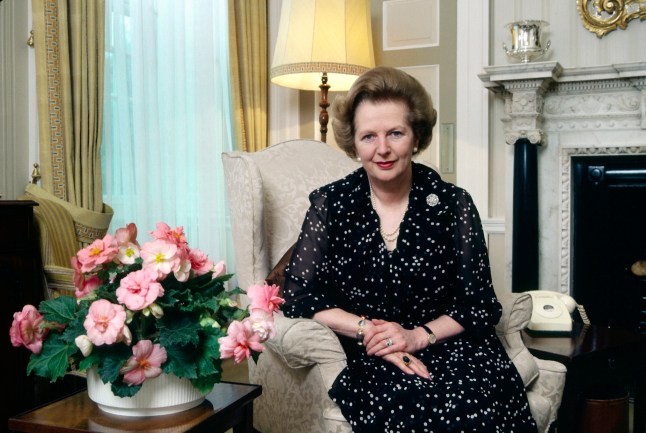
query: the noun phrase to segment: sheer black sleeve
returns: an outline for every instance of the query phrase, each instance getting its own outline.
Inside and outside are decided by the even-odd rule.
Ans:
[[[496,325],[503,313],[494,291],[492,282],[487,248],[480,218],[475,205],[470,195],[462,189],[455,208],[453,233],[457,259],[455,295],[452,302],[448,307],[446,313],[468,330],[488,328]]]
[[[311,204],[306,214],[299,237],[286,270],[286,277],[284,291],[285,303],[282,308],[287,317],[312,317],[317,311],[337,307],[325,289],[331,283],[329,257],[329,217],[328,198],[324,193],[315,192],[310,195]]]

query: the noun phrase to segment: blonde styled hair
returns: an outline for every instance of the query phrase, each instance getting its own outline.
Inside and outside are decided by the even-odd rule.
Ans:
[[[429,146],[432,138],[432,130],[437,120],[437,113],[433,106],[431,97],[420,83],[413,77],[398,69],[390,67],[375,67],[362,74],[354,83],[346,95],[335,97],[333,104],[334,117],[332,123],[333,131],[337,144],[349,157],[353,158],[357,157],[354,139],[355,127],[354,120],[356,109],[362,101],[379,102],[391,101],[404,103],[408,108],[407,121],[418,141],[417,152],[420,152]]]

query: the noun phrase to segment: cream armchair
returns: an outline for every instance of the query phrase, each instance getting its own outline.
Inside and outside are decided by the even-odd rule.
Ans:
[[[235,271],[241,287],[263,282],[296,240],[308,205],[308,194],[317,187],[342,177],[360,166],[342,152],[321,142],[312,140],[295,140],[276,144],[256,153],[226,152],[222,157],[227,186],[235,252]],[[327,393],[336,377],[346,364],[346,357],[337,337],[328,327],[309,319],[291,319],[280,316],[276,319],[277,336],[267,342],[267,348],[256,364],[250,361],[249,380],[263,386],[262,395],[254,401],[254,427],[262,433],[351,433],[351,428]],[[522,342],[520,332],[528,323],[532,310],[531,297],[527,294],[511,294],[500,297],[504,312],[496,331],[521,375],[527,390],[531,410],[541,433],[547,432],[557,413],[565,381],[565,366],[555,362],[538,360],[532,356]]]

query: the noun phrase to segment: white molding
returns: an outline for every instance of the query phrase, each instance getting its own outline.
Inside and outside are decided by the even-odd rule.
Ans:
[[[478,76],[489,62],[489,2],[475,2],[468,0],[457,0],[458,13],[457,22],[458,33],[457,40],[457,50],[459,57],[457,64],[457,85],[456,132],[456,162],[457,184],[467,190],[472,196],[480,214],[486,219],[489,215],[489,96]]]
[[[388,0],[383,2],[382,9],[383,22],[382,26],[383,42],[383,51],[410,49],[439,46],[440,42],[439,29],[439,0]],[[400,25],[405,22],[408,25]]]
[[[29,93],[29,78],[26,72],[28,65],[28,55],[31,48],[26,44],[29,36],[28,24],[29,8],[31,2],[9,1],[0,5],[0,162],[0,199],[14,199],[19,195],[23,193],[31,172],[30,161],[29,124],[34,121],[30,117],[28,102],[24,96]]]
[[[504,234],[506,231],[506,225],[505,219],[499,218],[492,219],[482,219],[483,230],[486,235],[493,234]]]

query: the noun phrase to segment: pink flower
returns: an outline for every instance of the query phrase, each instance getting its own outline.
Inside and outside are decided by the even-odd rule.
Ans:
[[[130,244],[134,244],[138,246],[138,244],[136,239],[137,235],[137,226],[133,223],[129,223],[126,227],[117,229],[115,235],[117,245],[121,246]]]
[[[103,264],[108,263],[113,260],[117,253],[117,248],[115,239],[109,234],[102,239],[97,239],[90,245],[84,248],[77,253],[77,258],[81,265],[79,269],[83,272],[91,272],[95,270]]]
[[[125,264],[129,265],[135,262],[136,258],[140,257],[140,250],[138,245],[134,243],[128,243],[119,245],[115,260],[119,263]]]
[[[76,256],[73,256],[70,260],[71,266],[74,271],[73,283],[76,288],[82,287],[85,277],[84,273],[81,270],[81,265]]]
[[[178,250],[178,255],[182,258],[187,258],[189,251],[187,240],[182,226],[179,226],[172,230],[166,223],[158,222],[155,230],[149,233],[157,240],[164,240],[177,246]]]
[[[278,310],[281,304],[282,304],[286,301],[282,298],[277,296],[280,289],[278,285],[268,285],[266,282],[262,285],[253,285],[248,288],[246,292],[250,300],[250,312],[256,309],[260,309],[269,313],[272,313]]]
[[[227,332],[227,336],[218,339],[220,346],[220,359],[234,358],[235,363],[239,363],[251,356],[251,351],[260,352],[264,351],[264,346],[261,344],[259,335],[253,331],[251,322],[247,321],[233,321],[229,326]]]
[[[101,299],[92,303],[87,314],[84,324],[89,340],[96,346],[107,344],[112,344],[123,339],[123,335],[126,317],[126,312],[123,306],[111,303],[107,300]]]
[[[76,287],[75,295],[77,299],[85,297],[91,294],[98,288],[101,286],[102,282],[99,277],[95,273],[88,278],[85,278],[81,286],[82,287]]]
[[[177,254],[177,246],[164,240],[157,240],[145,243],[142,247],[141,252],[141,256],[143,260],[143,268],[149,268],[157,273],[157,280],[162,280],[169,274],[177,269],[180,264],[180,258]]]
[[[21,312],[14,313],[13,317],[13,321],[9,332],[12,345],[15,347],[23,346],[35,354],[39,354],[42,349],[43,341],[49,331],[46,328],[42,327],[43,317],[33,305],[25,305]]]
[[[120,370],[120,374],[124,374],[123,381],[131,386],[142,384],[146,379],[158,377],[162,372],[161,366],[167,359],[167,351],[158,344],[154,344],[149,340],[142,340],[132,347],[133,354]]]
[[[190,276],[191,267],[191,263],[188,258],[184,260],[180,260],[179,266],[174,270],[174,275],[177,281],[184,282],[188,280]]]
[[[81,265],[76,256],[71,258],[71,264],[74,271],[74,279],[75,295],[78,300],[89,295],[103,283],[98,276],[99,275],[93,274],[88,277],[86,274],[81,271]]]
[[[164,294],[164,290],[161,284],[157,280],[157,274],[152,270],[148,268],[143,269],[129,274],[121,280],[119,288],[116,291],[117,298],[120,303],[125,305],[128,309],[136,311],[141,310],[152,304],[156,299]]]
[[[213,269],[214,263],[210,260],[209,260],[208,256],[199,249],[195,248],[190,250],[189,255],[191,266],[194,272],[195,276],[199,276],[205,274]]]
[[[226,272],[226,266],[224,262],[225,261],[219,261],[215,266],[212,278],[215,278],[225,274]]]
[[[261,343],[275,336],[275,328],[273,315],[270,313],[261,309],[254,309],[251,313],[249,317],[245,319],[245,321],[250,321],[252,330],[259,336]]]

